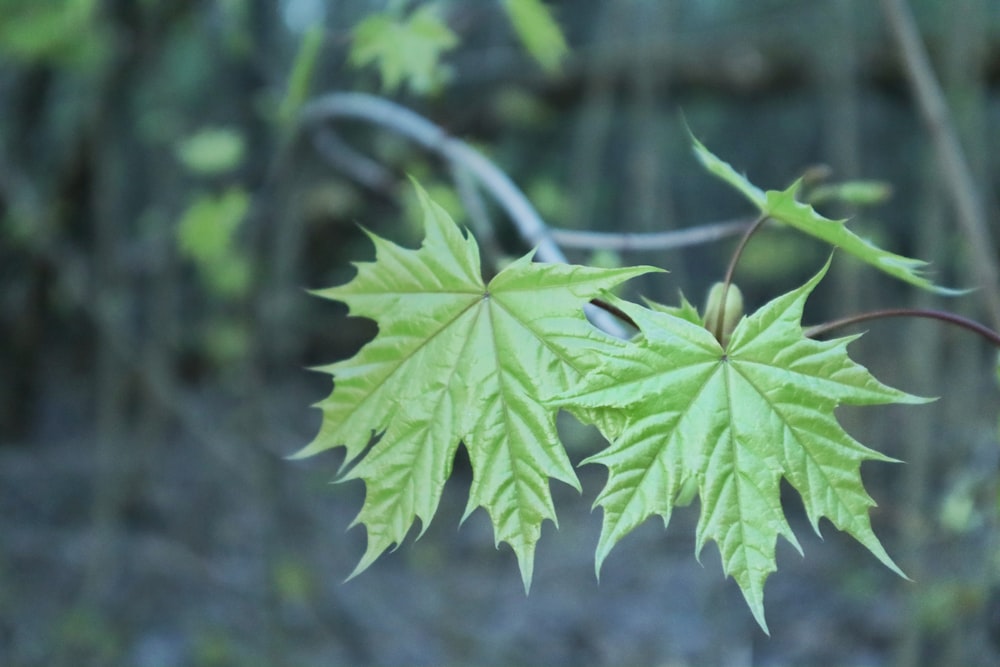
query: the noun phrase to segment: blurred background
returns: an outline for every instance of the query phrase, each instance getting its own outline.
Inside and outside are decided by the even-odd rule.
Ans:
[[[733,582],[724,579],[714,545],[693,559],[697,505],[677,512],[667,533],[652,520],[621,542],[595,582],[592,568],[601,515],[589,509],[606,476],[600,465],[580,469],[584,494],[553,484],[561,528],[545,525],[528,598],[509,548],[494,549],[486,513],[477,512],[458,530],[471,476],[463,452],[430,530],[344,584],[364,548],[364,530],[347,530],[364,497],[360,483],[331,486],[343,453],[287,461],[317,433],[321,415],[309,406],[330,393],[330,378],[305,369],[351,356],[377,329],[305,291],[346,281],[373,250],[358,224],[411,247],[421,239],[405,174],[413,174],[464,224],[472,224],[447,165],[392,129],[357,120],[299,124],[300,110],[319,94],[352,91],[382,95],[419,113],[490,157],[524,190],[550,226],[567,230],[660,232],[743,218],[753,211],[693,160],[682,117],[707,146],[762,188],[781,189],[808,170],[836,181],[866,179],[890,186],[892,197],[827,203],[820,209],[890,250],[930,260],[938,283],[980,289],[952,299],[917,292],[841,254],[808,306],[809,324],[890,305],[946,308],[997,327],[996,247],[1000,141],[1000,3],[995,0],[879,2],[856,0],[551,1],[570,48],[558,67],[530,56],[499,0],[441,0],[429,31],[400,33],[395,76],[359,51],[357,27],[375,16],[402,24],[429,3],[352,0],[0,0],[0,664],[13,666],[584,665],[1000,665],[1000,582],[996,352],[966,332],[915,319],[871,322],[851,352],[885,382],[939,400],[931,405],[842,410],[837,414],[855,438],[906,463],[864,465],[876,532],[912,581],[901,580],[824,521],[823,540],[812,533],[795,493],[787,493],[787,510],[806,557],[782,542],[765,597],[771,638],[759,631]],[[735,238],[679,249],[620,251],[605,246],[565,249],[573,262],[649,263],[671,270],[631,282],[628,295],[675,303],[680,289],[695,303],[725,271]],[[754,237],[736,275],[750,309],[804,282],[827,258],[828,247],[774,228]],[[912,11],[949,113],[929,116],[912,92],[906,61],[883,7]],[[495,230],[491,261],[527,251],[494,201],[481,212]],[[575,462],[603,445],[597,434],[567,420],[562,429]],[[941,159],[949,130],[959,138],[967,170]]]

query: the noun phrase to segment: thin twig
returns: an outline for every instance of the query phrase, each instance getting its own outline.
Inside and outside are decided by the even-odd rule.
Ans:
[[[750,218],[740,219],[701,225],[685,229],[650,233],[621,233],[582,231],[554,228],[550,230],[552,238],[562,247],[627,251],[648,251],[672,249],[707,243],[715,241],[744,232],[754,221]]]
[[[458,163],[474,176],[507,212],[522,238],[531,246],[537,246],[536,257],[543,262],[566,263],[566,257],[552,239],[547,226],[521,191],[500,168],[462,141],[451,137],[441,128],[413,111],[386,99],[361,93],[332,93],[320,97],[306,104],[301,115],[306,126],[321,126],[334,119],[351,118],[386,127],[414,141],[430,152],[437,154],[450,163]]]
[[[600,309],[613,316],[619,320],[626,323],[637,330],[641,329],[635,320],[623,310],[607,301],[595,298],[590,301],[590,304]]]
[[[317,127],[311,137],[314,149],[332,166],[348,175],[351,179],[372,191],[384,196],[391,194],[394,190],[395,181],[390,171],[375,160],[352,148],[327,127]]]
[[[996,348],[1000,349],[1000,334],[986,326],[978,322],[950,312],[930,309],[899,308],[879,310],[863,313],[846,317],[826,323],[810,327],[803,332],[806,337],[814,338],[840,328],[871,320],[898,317],[912,317],[939,320],[965,329],[980,336]]]
[[[987,226],[981,201],[975,190],[974,179],[953,125],[943,94],[934,74],[926,51],[921,42],[915,20],[905,0],[882,0],[882,9],[889,27],[897,43],[924,122],[930,134],[944,178],[955,204],[958,224],[967,241],[977,279],[981,286],[992,324],[1000,328],[1000,278],[993,253],[996,247]]]

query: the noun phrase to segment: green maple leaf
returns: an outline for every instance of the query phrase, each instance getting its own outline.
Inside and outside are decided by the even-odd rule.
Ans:
[[[434,5],[428,5],[417,9],[405,20],[396,19],[390,12],[373,14],[354,28],[350,61],[355,66],[362,67],[370,63],[378,63],[385,90],[394,91],[403,81],[408,81],[412,90],[418,93],[429,93],[445,79],[446,73],[440,63],[441,55],[457,46],[458,39],[454,32],[439,18]]]
[[[596,554],[597,571],[615,543],[653,514],[667,522],[683,490],[695,483],[702,507],[697,529],[697,554],[708,540],[717,542],[725,572],[735,578],[757,621],[766,632],[762,593],[766,577],[775,570],[775,542],[780,534],[802,552],[785,518],[780,501],[780,482],[783,476],[800,493],[814,530],[823,516],[856,539],[892,570],[902,575],[872,531],[867,510],[875,504],[861,484],[860,465],[863,460],[893,460],[858,443],[839,426],[833,411],[840,404],[916,403],[926,401],[879,383],[867,370],[849,359],[845,348],[856,336],[821,342],[804,337],[800,321],[805,300],[826,271],[826,267],[805,286],[775,299],[737,324],[727,348],[723,348],[701,322],[692,321],[692,308],[651,310],[625,302],[617,302],[642,329],[635,343],[551,403],[571,410],[618,409],[626,415],[615,429],[601,426],[612,445],[584,462],[605,464],[610,476],[596,502],[604,511],[602,532]]]
[[[380,333],[354,357],[321,369],[335,376],[335,391],[319,405],[325,417],[316,439],[295,456],[304,457],[339,445],[346,448],[346,464],[358,461],[342,479],[363,479],[367,487],[364,505],[354,523],[366,526],[368,541],[366,551],[351,577],[361,572],[389,547],[400,544],[417,518],[425,531],[435,513],[460,440],[468,450],[474,475],[465,517],[478,507],[486,508],[494,527],[496,543],[509,542],[518,559],[526,590],[530,586],[534,550],[544,520],[557,521],[548,485],[550,477],[581,489],[555,428],[555,409],[542,401],[566,390],[598,364],[598,354],[627,345],[601,332],[587,322],[581,307],[593,297],[630,278],[656,269],[644,267],[609,269],[531,263],[531,253],[510,264],[486,285],[481,277],[478,247],[417,185],[427,235],[420,249],[408,250],[369,233],[377,253],[374,262],[357,264],[358,274],[350,283],[317,292],[320,296],[346,302],[353,314],[377,320]],[[382,434],[365,456],[361,456],[374,433]]]
[[[696,138],[691,135],[695,155],[707,170],[735,188],[757,207],[762,215],[786,224],[835,246],[888,274],[913,285],[941,294],[954,295],[966,294],[968,290],[957,290],[938,286],[924,276],[923,271],[927,266],[927,262],[889,252],[856,235],[847,228],[845,220],[835,220],[824,217],[811,206],[796,199],[802,184],[801,178],[784,191],[763,191],[748,180],[730,165],[713,154]]]

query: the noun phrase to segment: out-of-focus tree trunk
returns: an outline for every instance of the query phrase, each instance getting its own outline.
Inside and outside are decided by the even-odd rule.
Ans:
[[[670,180],[668,128],[672,127],[672,107],[667,98],[670,83],[668,74],[658,67],[654,67],[643,57],[658,44],[662,44],[667,73],[676,4],[672,1],[650,3],[641,1],[631,3],[630,45],[635,56],[629,71],[629,89],[632,94],[628,117],[627,189],[623,204],[627,212],[626,229],[637,232],[665,231],[675,227],[671,196]],[[653,264],[670,267],[675,280],[684,281],[682,265],[668,260],[667,253],[650,256]],[[665,296],[655,291],[656,282],[648,279],[641,281],[643,292],[661,300]]]
[[[572,170],[570,174],[572,197],[569,218],[571,227],[585,230],[596,229],[597,212],[605,209],[601,201],[601,192],[607,192],[605,168],[616,105],[614,91],[616,72],[604,67],[604,63],[616,57],[621,45],[627,42],[628,2],[603,3],[600,9],[600,19],[594,22],[595,29],[588,47],[585,89],[572,147]]]
[[[982,447],[979,425],[992,410],[984,399],[984,368],[990,368],[993,352],[961,333],[923,322],[907,323],[905,359],[914,385],[929,391],[946,383],[942,403],[916,412],[905,421],[906,467],[903,472],[902,535],[903,567],[912,578],[938,587],[937,591],[918,586],[907,590],[907,621],[895,649],[895,665],[974,664],[981,660],[972,647],[982,645],[968,641],[984,609],[985,597],[977,610],[960,603],[965,589],[987,590],[994,579],[992,547],[995,522],[995,503],[988,500],[981,511],[987,516],[985,550],[972,554],[985,545],[968,534],[956,534],[942,519],[944,505],[966,480],[971,465],[983,458],[977,451]],[[938,68],[974,183],[966,185],[985,201],[985,144],[983,58],[987,19],[981,0],[962,0],[951,5],[942,38],[944,43]],[[975,269],[975,249],[956,243],[941,184],[941,163],[928,146],[923,201],[918,202],[918,257],[953,256],[958,284],[974,285],[982,274]],[[928,602],[935,593],[948,601],[938,611],[952,616],[939,627],[928,626]],[[963,564],[942,565],[941,558],[948,553],[961,553],[959,561],[978,561],[981,565],[970,572],[946,571],[950,567],[965,571]],[[914,296],[916,307],[941,307],[940,298],[922,292]],[[959,311],[979,310],[968,298],[944,306]],[[966,632],[944,632],[950,625],[967,628]],[[986,498],[996,498],[994,482]]]
[[[997,351],[978,342],[954,336],[950,347],[948,374],[956,380],[949,383],[944,418],[960,447],[942,456],[942,460],[953,462],[948,482],[943,488],[943,495],[963,493],[961,485],[967,483],[977,490],[974,496],[976,514],[981,517],[981,526],[968,526],[951,537],[956,549],[969,554],[968,570],[963,567],[956,586],[981,593],[971,607],[956,603],[953,623],[970,628],[970,633],[980,634],[988,626],[987,594],[1000,583],[1000,564],[996,559],[998,544],[997,529],[998,470],[995,435],[992,427],[995,410],[997,394],[993,378],[983,370],[993,368]],[[942,78],[958,135],[966,154],[972,179],[995,239],[997,231],[995,222],[1000,211],[990,188],[990,158],[988,137],[992,129],[987,121],[989,104],[986,66],[989,49],[990,2],[986,0],[962,0],[950,10],[941,65]],[[969,652],[969,639],[955,632],[945,636],[939,664],[973,664],[982,660],[982,656]],[[961,284],[975,284],[974,251],[966,245],[957,251],[961,257],[959,279]],[[980,311],[970,299],[956,308],[973,318]],[[994,293],[1000,289],[1000,284],[982,288]],[[948,499],[940,498],[939,507]],[[962,597],[955,591],[956,601]]]
[[[832,178],[838,181],[855,179],[861,177],[861,137],[858,80],[858,55],[857,24],[855,13],[856,3],[851,0],[831,0],[826,7],[827,29],[819,36],[824,39],[823,47],[814,54],[817,92],[820,98],[823,129],[823,152],[832,170]],[[837,262],[832,270],[839,302],[846,312],[858,312],[872,305],[865,302],[862,278],[863,264],[856,262]],[[845,218],[853,215],[857,212],[842,205],[831,212],[832,217]]]

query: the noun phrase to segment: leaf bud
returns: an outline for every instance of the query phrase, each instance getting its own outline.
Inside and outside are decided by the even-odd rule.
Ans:
[[[736,325],[743,315],[743,299],[741,291],[735,284],[730,284],[727,291],[725,283],[716,282],[709,291],[704,316],[704,326],[716,336],[722,346],[726,348],[730,337]],[[726,292],[726,303],[722,305],[723,293]]]

